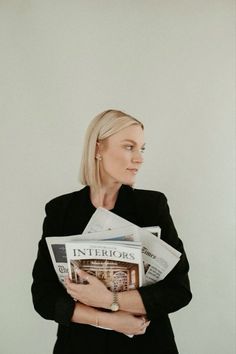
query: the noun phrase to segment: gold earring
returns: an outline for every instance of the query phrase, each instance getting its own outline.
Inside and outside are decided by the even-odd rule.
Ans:
[[[97,154],[96,157],[96,159],[100,161],[101,159],[102,161],[102,159],[101,155]]]

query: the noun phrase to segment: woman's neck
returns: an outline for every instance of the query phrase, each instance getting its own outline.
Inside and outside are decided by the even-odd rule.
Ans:
[[[114,208],[117,198],[119,190],[121,186],[121,184],[114,184],[116,185],[108,186],[102,186],[99,191],[94,191],[91,187],[90,190],[90,198],[92,203],[96,208],[101,207],[105,208],[109,210]]]

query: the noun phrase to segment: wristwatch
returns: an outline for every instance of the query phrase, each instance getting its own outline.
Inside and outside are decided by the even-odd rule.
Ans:
[[[114,312],[119,310],[120,307],[118,301],[118,294],[117,292],[113,292],[113,301],[111,305],[110,306],[110,310]]]

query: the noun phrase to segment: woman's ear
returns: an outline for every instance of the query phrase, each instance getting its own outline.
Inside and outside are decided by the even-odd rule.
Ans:
[[[97,160],[101,160],[102,158],[100,152],[101,149],[100,142],[97,142],[96,144],[95,157]]]
[[[96,142],[96,144],[95,155],[100,154],[100,142]]]

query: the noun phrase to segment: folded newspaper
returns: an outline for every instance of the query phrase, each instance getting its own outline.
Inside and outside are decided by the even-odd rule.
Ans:
[[[64,284],[65,277],[69,275],[69,268],[66,251],[66,244],[70,242],[76,242],[80,240],[104,240],[137,241],[142,243],[142,259],[143,265],[142,284],[143,286],[154,283],[163,279],[173,269],[180,259],[181,253],[168,244],[160,238],[161,231],[159,227],[157,226],[146,227],[142,228],[117,215],[106,209],[100,207],[94,212],[82,234],[69,236],[65,236],[47,237],[46,240],[49,250],[54,268],[60,281]]]
[[[161,230],[158,226],[154,227],[154,226],[142,228],[113,213],[107,209],[98,207],[90,219],[84,231],[85,234],[93,233],[104,230],[110,230],[121,227],[130,226],[136,227],[137,234],[136,239],[140,240],[142,244],[142,255],[144,267],[144,272],[143,285],[151,284],[161,280],[173,269],[180,259],[181,253],[161,239],[160,237],[156,237],[156,235],[160,236]]]

